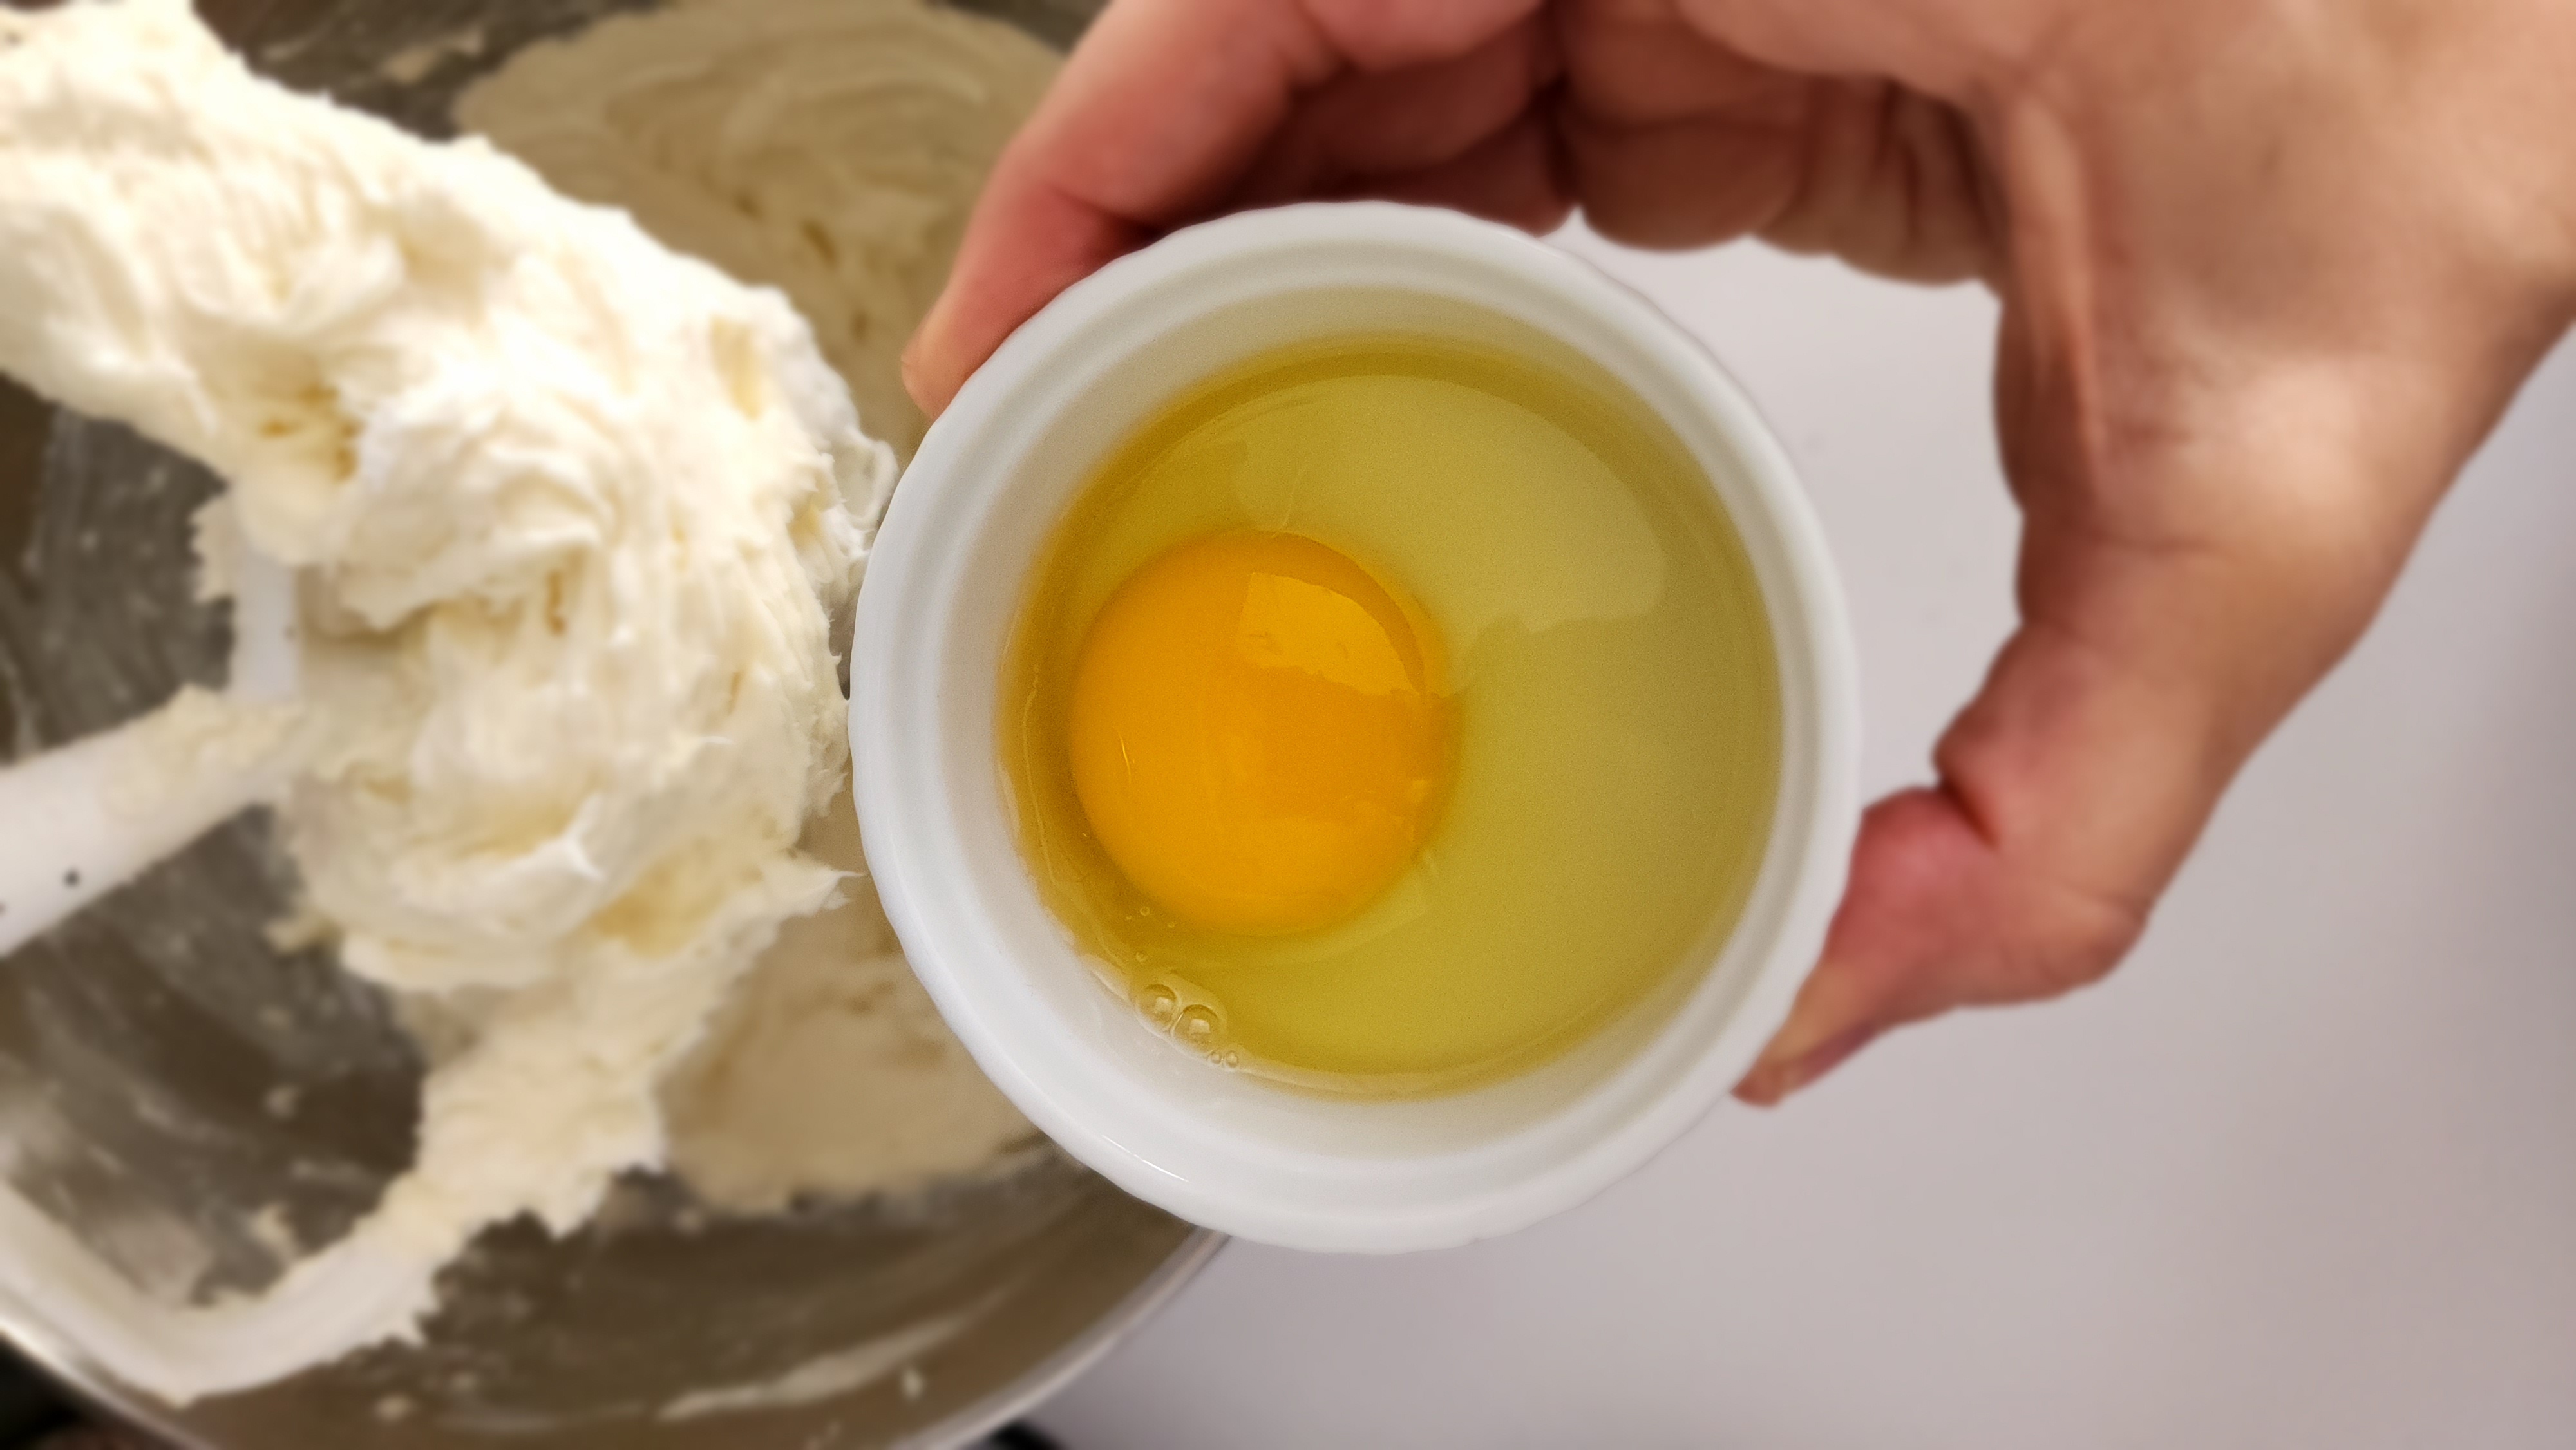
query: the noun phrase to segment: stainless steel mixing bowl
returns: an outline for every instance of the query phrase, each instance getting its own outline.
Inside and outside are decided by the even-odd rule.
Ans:
[[[129,1393],[57,1336],[42,1304],[0,1302],[0,1327],[59,1376],[123,1415],[188,1446],[443,1450],[501,1440],[533,1450],[805,1450],[967,1441],[1069,1378],[1190,1277],[1216,1240],[1128,1198],[1060,1156],[1038,1149],[1018,1173],[911,1201],[811,1209],[763,1222],[703,1218],[671,1184],[635,1183],[591,1229],[559,1243],[524,1225],[491,1235],[445,1277],[445,1310],[421,1346],[379,1349],[273,1387],[174,1410]],[[407,1160],[420,1064],[381,1000],[315,953],[279,954],[264,937],[287,885],[261,820],[243,819],[0,966],[0,1174],[131,1277],[181,1295],[257,1289],[281,1270],[281,1233],[318,1244],[344,1231]],[[220,683],[228,628],[189,597],[188,518],[216,484],[204,471],[120,429],[55,412],[0,383],[0,759],[43,748],[132,717],[184,682]],[[439,135],[456,89],[533,39],[564,33],[635,0],[204,0],[210,19],[265,70]],[[977,6],[1068,44],[1097,0],[994,0]],[[400,85],[379,68],[392,55],[470,24],[482,26],[484,46]],[[742,1390],[784,1381],[797,1404],[726,1410]],[[670,1404],[693,1391],[708,1413],[672,1419]]]

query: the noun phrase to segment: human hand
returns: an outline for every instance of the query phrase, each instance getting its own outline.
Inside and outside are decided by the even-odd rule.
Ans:
[[[1542,230],[1580,206],[1596,230],[1641,245],[1694,247],[1749,234],[1907,279],[1983,278],[2003,300],[1996,403],[2008,481],[2024,515],[2016,632],[1934,753],[1937,780],[1871,809],[1822,961],[1740,1096],[1769,1104],[1813,1081],[1885,1029],[1962,1006],[2044,999],[2097,979],[2124,956],[2238,768],[2365,628],[2446,486],[2576,309],[2576,6],[2526,0],[1757,0],[1118,0],[996,169],[943,295],[907,359],[914,393],[935,412],[1006,334],[1072,281],[1168,229],[1224,210],[1306,197],[1376,195],[1439,203]]]

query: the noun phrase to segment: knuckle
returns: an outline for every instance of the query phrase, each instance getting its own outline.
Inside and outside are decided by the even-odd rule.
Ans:
[[[2062,995],[2102,981],[2128,955],[2143,934],[2147,912],[2127,899],[2058,880],[2038,880],[2025,891],[2017,911],[2018,925],[2006,949],[2004,981],[2016,1000],[2039,1000]]]

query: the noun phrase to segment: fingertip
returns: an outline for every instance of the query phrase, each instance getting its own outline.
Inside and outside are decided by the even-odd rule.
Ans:
[[[1794,1094],[1818,1082],[1861,1051],[1879,1035],[1880,1029],[1874,1025],[1854,1027],[1795,1057],[1774,1061],[1767,1056],[1736,1088],[1736,1097],[1750,1105],[1765,1108],[1776,1107]]]
[[[1802,986],[1791,1013],[1737,1089],[1739,1100],[1769,1108],[1817,1082],[1893,1026],[1935,1015],[1955,1004],[1952,969],[1981,931],[1999,925],[1983,909],[1979,882],[1988,850],[1945,792],[1923,789],[1901,792],[1870,808],[1854,850],[1850,881],[1817,965]]]
[[[902,369],[907,390],[928,415],[937,416],[1008,337],[1068,287],[1152,238],[1152,232],[1013,174],[1008,158],[972,219],[947,283],[903,352]]]
[[[963,372],[954,365],[956,349],[952,316],[957,284],[954,278],[941,293],[905,347],[899,360],[905,389],[927,417],[936,419],[954,398],[963,381]]]
[[[1805,983],[1789,1017],[1736,1089],[1737,1098],[1753,1106],[1771,1108],[1827,1073],[1857,1051],[1882,1029],[1874,1014],[1883,1005],[1861,989],[1854,966],[1828,953]]]

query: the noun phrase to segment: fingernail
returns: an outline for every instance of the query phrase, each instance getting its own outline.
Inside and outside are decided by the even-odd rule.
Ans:
[[[1759,1067],[1737,1087],[1737,1096],[1753,1106],[1772,1107],[1828,1074],[1868,1044],[1878,1033],[1874,1026],[1852,1029],[1790,1061]]]
[[[926,390],[923,375],[923,364],[918,333],[905,348],[899,358],[900,376],[907,392],[919,407],[926,413],[933,411],[925,396]]]

